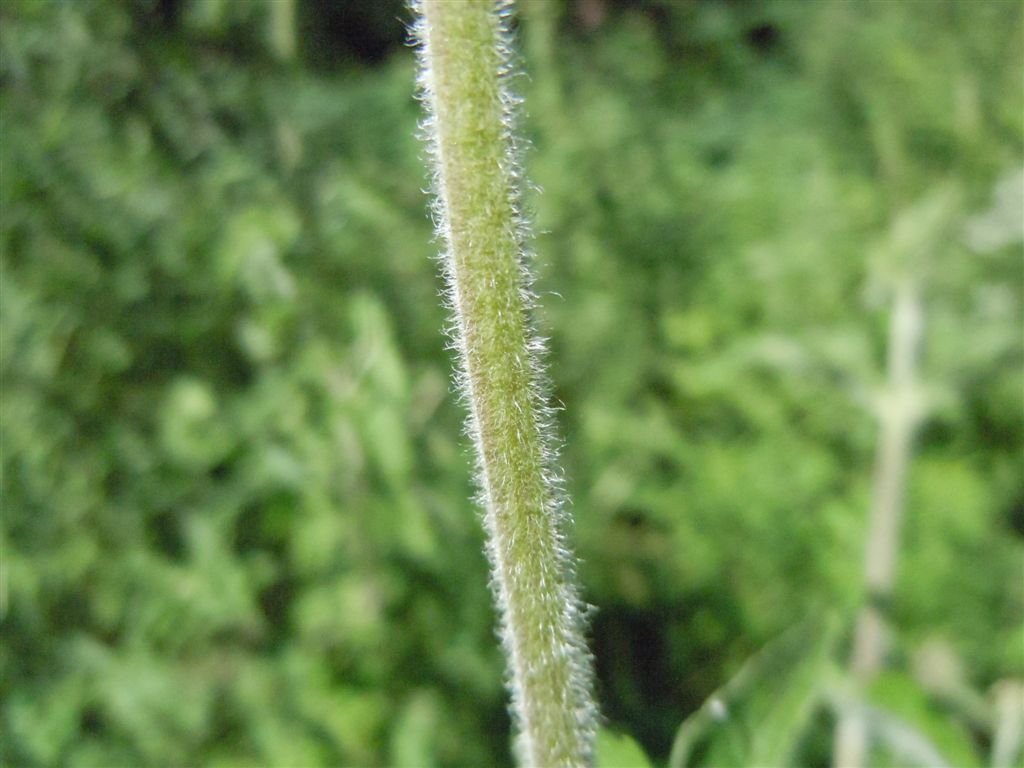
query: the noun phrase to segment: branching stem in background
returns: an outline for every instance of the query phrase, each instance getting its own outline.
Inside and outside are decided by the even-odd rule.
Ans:
[[[563,530],[564,520],[539,365],[540,343],[530,329],[528,317],[531,301],[518,196],[518,170],[512,121],[516,102],[507,87],[511,60],[505,23],[508,7],[490,0],[420,0],[414,4],[421,67],[420,87],[428,112],[425,128],[434,163],[435,219],[446,250],[443,261],[461,365],[459,386],[469,406],[469,431],[475,443],[488,547],[509,675],[520,762],[532,766],[576,766],[591,763],[596,717],[592,696],[591,661],[583,639],[583,614]]]
[[[916,373],[916,364],[923,323],[922,312],[916,287],[911,279],[903,278],[896,288],[889,329],[887,364],[887,381],[881,404],[880,431],[873,499],[869,517],[864,566],[867,602],[860,612],[855,630],[851,669],[854,683],[861,694],[876,676],[882,664],[886,648],[884,610],[893,590],[899,547],[899,536],[907,471],[913,435],[922,411]],[[870,741],[865,715],[859,711],[852,711],[842,716],[837,727],[834,760],[835,768],[862,768],[867,762]]]

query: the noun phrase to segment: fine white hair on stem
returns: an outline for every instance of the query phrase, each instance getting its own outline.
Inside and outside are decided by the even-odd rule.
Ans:
[[[521,207],[522,176],[515,119],[520,103],[509,85],[516,71],[509,21],[511,2],[413,0],[414,32],[420,66],[418,85],[426,115],[421,126],[432,168],[432,216],[444,250],[440,260],[452,320],[448,331],[459,360],[454,380],[468,412],[467,431],[475,447],[478,484],[502,642],[508,661],[508,681],[520,763],[531,766],[577,766],[592,764],[597,712],[593,699],[592,661],[583,638],[587,614],[577,591],[573,556],[566,539],[567,513],[543,362],[545,347],[529,319],[536,302],[529,265],[529,227]]]

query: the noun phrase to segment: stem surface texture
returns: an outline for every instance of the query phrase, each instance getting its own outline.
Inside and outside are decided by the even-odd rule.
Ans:
[[[453,338],[460,357],[459,387],[469,408],[468,430],[475,444],[493,590],[498,604],[502,640],[509,665],[509,681],[520,763],[531,766],[577,766],[591,764],[597,717],[592,695],[592,663],[583,638],[584,614],[563,529],[567,521],[557,472],[540,360],[543,345],[531,330],[528,315],[533,303],[525,252],[526,229],[519,211],[519,175],[513,123],[516,101],[507,88],[511,65],[506,5],[485,0],[420,0],[414,4],[420,63],[420,90],[428,112],[423,128],[430,146],[434,173],[434,217],[446,250],[442,262],[454,319]]]

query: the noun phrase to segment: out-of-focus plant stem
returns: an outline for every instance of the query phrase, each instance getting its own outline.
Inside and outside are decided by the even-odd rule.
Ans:
[[[268,5],[269,39],[271,49],[281,61],[290,61],[294,58],[296,49],[296,0],[273,0]]]
[[[916,284],[906,276],[897,283],[890,319],[887,361],[887,383],[882,396],[880,418],[880,434],[872,504],[869,517],[864,563],[866,602],[859,614],[855,630],[851,669],[854,684],[861,693],[876,676],[882,664],[886,647],[885,611],[893,590],[899,549],[899,538],[907,471],[913,435],[922,410],[917,382],[917,359],[923,324],[922,310]],[[869,745],[868,721],[858,708],[843,715],[837,727],[833,760],[835,768],[860,768],[867,764]]]

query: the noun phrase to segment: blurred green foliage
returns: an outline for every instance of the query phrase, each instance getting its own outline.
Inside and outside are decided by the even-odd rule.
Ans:
[[[411,52],[401,50],[400,5],[297,3],[292,30],[270,4],[206,0],[106,2],[9,1],[0,6],[3,525],[0,761],[10,765],[501,765],[509,761],[505,692],[458,403],[452,401],[416,123]],[[984,718],[956,701],[982,700],[995,682],[1024,675],[1024,546],[1021,162],[1024,158],[1021,5],[993,0],[970,3],[590,2],[530,4],[523,19],[528,174],[545,192],[531,197],[538,229],[538,283],[568,475],[605,716],[663,765],[679,723],[775,635],[829,609],[847,623],[860,600],[864,525],[870,494],[891,279],[902,269],[921,280],[927,327],[923,370],[929,407],[911,469],[890,668],[872,692],[872,705],[897,713],[956,765],[983,761],[994,737]],[[804,766],[828,761],[831,715],[819,709],[793,745],[772,747]],[[634,742],[608,731],[599,749],[611,761],[643,758]],[[945,674],[915,660],[935,647],[949,663]]]

